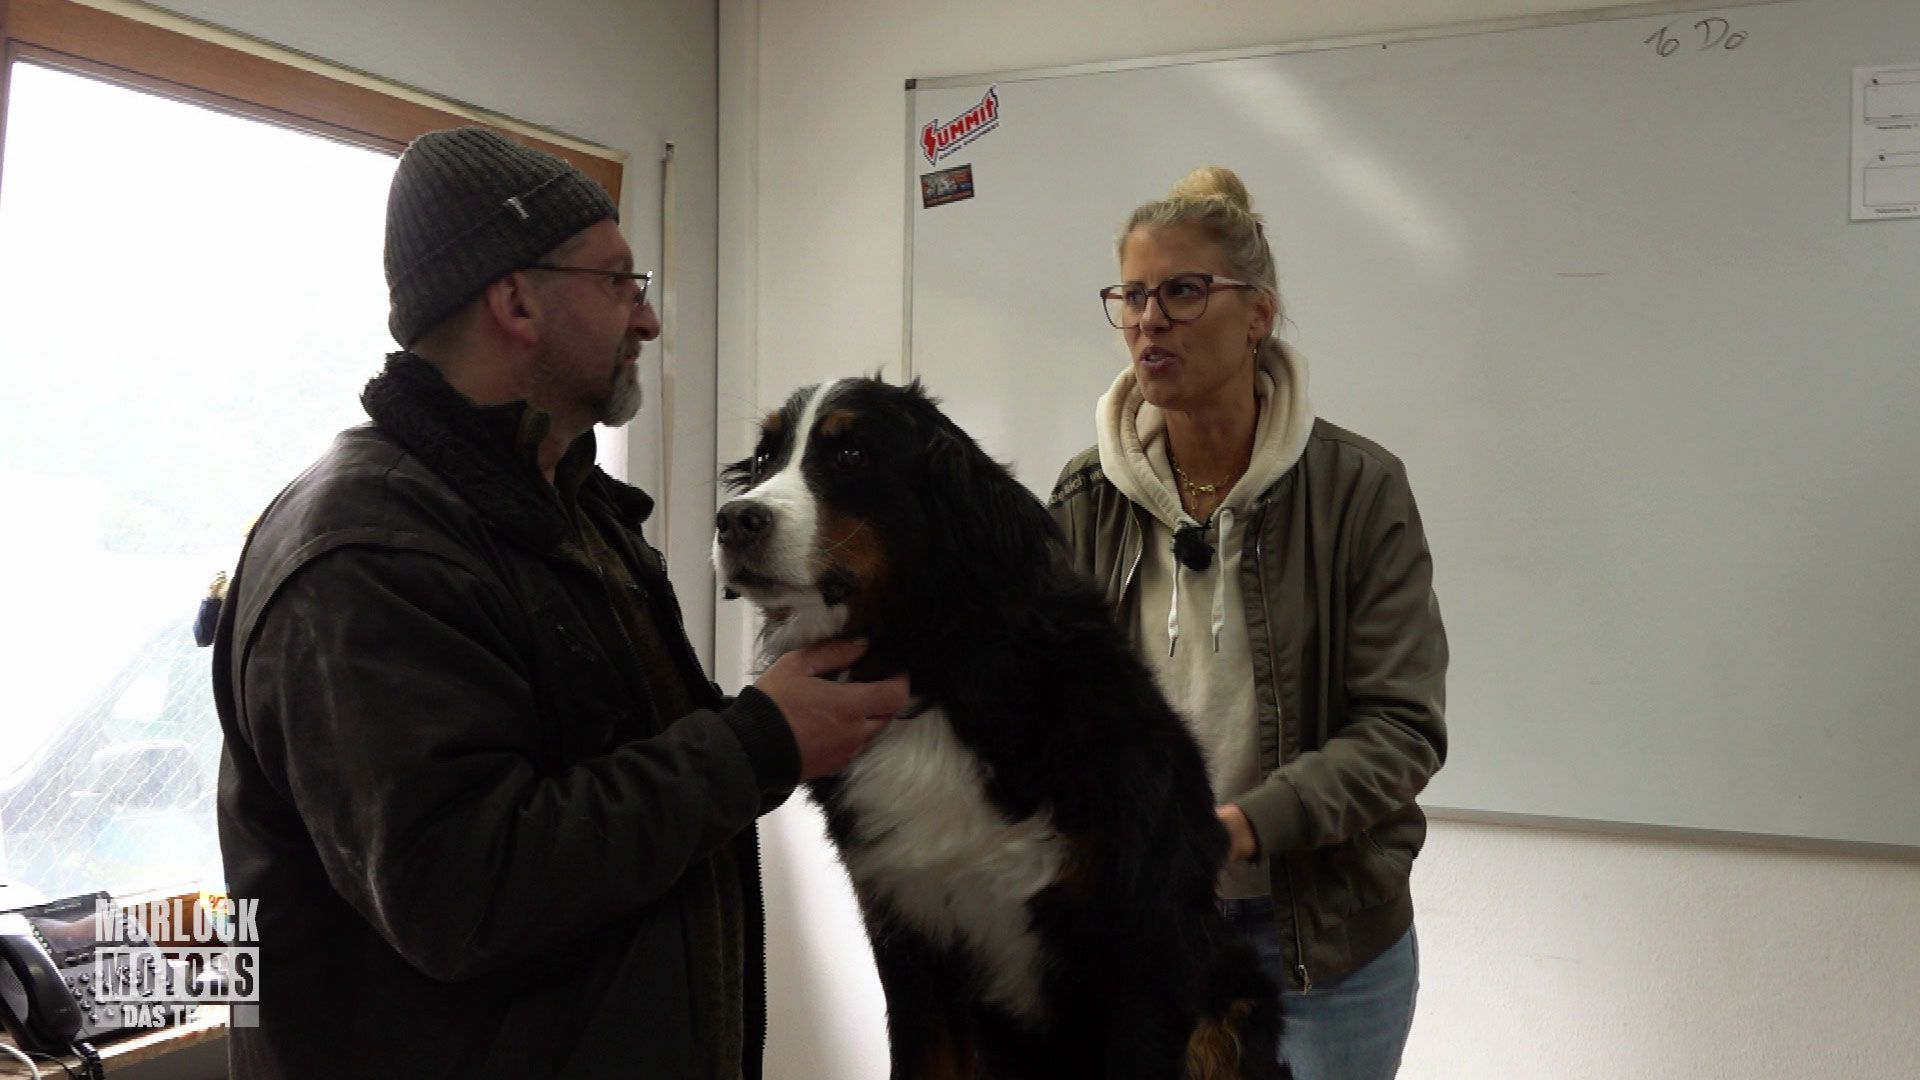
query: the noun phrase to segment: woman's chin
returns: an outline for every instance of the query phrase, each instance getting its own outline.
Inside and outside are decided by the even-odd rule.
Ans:
[[[1154,378],[1142,377],[1136,367],[1136,383],[1145,401],[1163,411],[1181,409],[1185,400],[1177,381],[1167,377]]]
[[[1179,398],[1179,381],[1175,372],[1162,367],[1135,362],[1132,366],[1136,386],[1147,402],[1163,409],[1168,407],[1166,402]]]

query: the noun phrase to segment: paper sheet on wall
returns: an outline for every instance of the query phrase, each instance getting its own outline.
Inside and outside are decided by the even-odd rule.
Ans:
[[[1852,220],[1920,217],[1920,62],[1893,67],[1862,67],[1854,70],[1854,105],[1852,187]]]

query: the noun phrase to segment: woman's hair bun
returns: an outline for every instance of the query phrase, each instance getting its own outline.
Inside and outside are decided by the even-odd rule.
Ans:
[[[1206,165],[1192,170],[1176,184],[1170,193],[1170,197],[1203,199],[1211,197],[1223,199],[1244,211],[1251,212],[1251,198],[1245,185],[1233,171],[1222,166]]]

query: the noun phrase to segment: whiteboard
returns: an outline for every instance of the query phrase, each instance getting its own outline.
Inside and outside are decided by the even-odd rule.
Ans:
[[[1063,462],[1094,442],[1093,405],[1126,360],[1095,293],[1117,278],[1113,241],[1127,213],[1202,162],[1228,165],[1248,182],[1279,259],[1287,335],[1305,353],[1318,414],[1379,441],[1404,459],[1427,524],[1453,656],[1449,682],[1450,759],[1421,801],[1440,809],[1834,842],[1920,849],[1920,220],[1849,220],[1854,68],[1920,62],[1920,4],[1910,0],[1800,0],[1721,9],[1521,23],[1273,51],[909,83],[907,364],[985,446],[1044,496]],[[924,208],[920,175],[968,164],[972,197]],[[948,132],[964,144],[930,165],[921,133],[972,113],[980,123]]]

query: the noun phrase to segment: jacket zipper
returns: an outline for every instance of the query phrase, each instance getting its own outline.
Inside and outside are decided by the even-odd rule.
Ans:
[[[642,606],[656,628],[679,628],[677,633],[661,632],[661,643],[671,656],[671,661],[679,666],[697,703],[708,698],[711,684],[673,614],[656,595],[658,591],[642,581],[648,567],[627,536],[604,536],[604,540],[612,556],[627,564]],[[593,571],[603,594],[615,608],[614,621],[632,656],[639,656],[639,652],[618,613],[619,598],[616,587],[586,544],[577,521],[570,521],[577,541],[588,554]],[[660,574],[670,590],[671,584],[663,564]],[[664,725],[674,718],[656,717],[656,721]],[[615,529],[625,531],[616,521]],[[615,544],[625,547],[626,551],[619,550]]]
[[[1138,516],[1141,511],[1136,508],[1130,518],[1130,522],[1133,528],[1134,549],[1129,567],[1124,578],[1120,595],[1122,603],[1119,607],[1124,608],[1125,602],[1132,590],[1144,553],[1144,528],[1141,524]]]
[[[1295,943],[1296,971],[1301,983],[1301,993],[1312,989],[1311,976],[1304,962],[1304,943],[1302,934],[1296,887],[1289,858],[1286,853],[1275,853],[1287,882],[1289,905]],[[1275,707],[1276,741],[1281,748],[1280,756],[1284,759],[1284,731],[1285,715],[1278,684],[1279,660],[1274,653],[1274,636],[1271,632],[1267,635],[1270,664],[1275,674]],[[1265,514],[1267,510],[1263,505],[1259,521],[1255,527],[1255,551],[1256,573],[1262,592],[1262,603],[1266,602],[1268,590],[1263,553]]]
[[[743,1031],[743,1074],[756,1080],[762,1075],[767,1026],[766,945],[764,894],[761,882],[763,869],[756,826],[749,826],[747,834],[751,842],[750,876],[742,884],[743,892],[750,892],[753,898],[752,906],[758,914],[758,1010],[752,1030]],[[663,643],[684,669],[690,667],[695,674],[690,686],[699,697],[698,688],[711,685],[688,647],[675,648],[671,634],[663,634]],[[672,623],[653,590],[641,584],[637,575],[634,583],[649,616],[657,627]],[[595,576],[610,604],[618,605],[615,587],[597,560],[590,556]],[[639,653],[615,610],[614,621],[633,656]],[[586,548],[576,521],[574,532]],[[614,551],[614,557],[626,560],[622,552]],[[624,536],[617,542],[628,543]],[[568,637],[562,626],[562,638]]]

